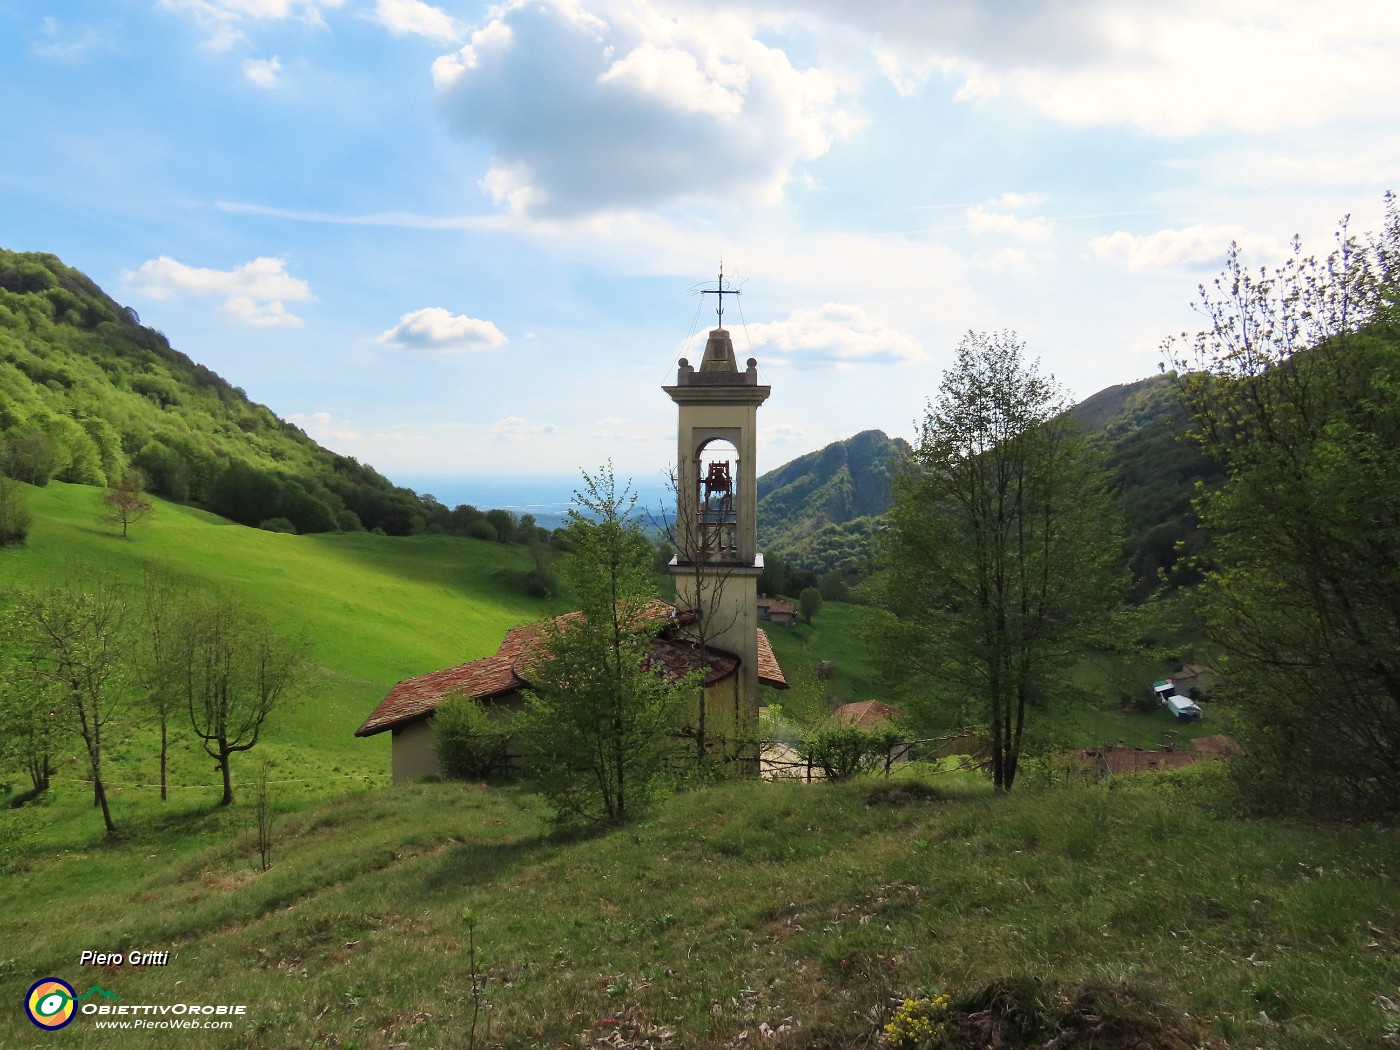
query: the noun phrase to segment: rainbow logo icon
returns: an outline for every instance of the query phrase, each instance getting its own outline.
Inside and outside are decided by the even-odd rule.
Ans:
[[[72,986],[60,979],[50,977],[41,980],[32,985],[27,994],[25,1004],[27,1016],[39,1028],[49,1030],[63,1028],[71,1022],[75,1015],[75,992]]]

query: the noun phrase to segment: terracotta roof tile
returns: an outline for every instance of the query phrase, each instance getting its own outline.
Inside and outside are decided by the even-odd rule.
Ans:
[[[894,720],[904,717],[903,712],[881,701],[872,699],[867,701],[844,704],[837,708],[834,716],[839,720],[862,729],[872,729],[886,724]]]
[[[524,666],[550,621],[543,620],[509,629],[495,654],[461,665],[411,678],[397,684],[354,734],[364,738],[429,716],[450,693],[461,692],[483,701],[525,688],[529,684]],[[668,676],[679,677],[698,667],[696,647],[687,642],[658,638],[652,642],[651,659],[661,664]],[[705,685],[713,684],[732,674],[740,661],[735,655],[711,649]],[[764,679],[765,648],[771,676],[775,675],[780,689],[788,687],[764,635],[759,631],[759,674]],[[657,599],[647,605],[644,615],[660,620],[682,620],[673,606]],[[554,618],[553,623],[562,626],[582,615],[577,611]]]
[[[776,689],[785,689],[789,687],[779,663],[772,649],[771,644],[764,630],[760,628],[757,631],[757,675],[760,682]]]

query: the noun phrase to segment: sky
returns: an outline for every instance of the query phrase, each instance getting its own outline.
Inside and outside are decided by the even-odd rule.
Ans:
[[[965,332],[1010,330],[1075,399],[1157,372],[1164,338],[1201,327],[1195,289],[1219,273],[1232,240],[1254,267],[1279,263],[1296,235],[1307,251],[1325,252],[1344,215],[1358,231],[1379,229],[1385,192],[1400,184],[1400,3],[1362,0],[1326,9],[1314,0],[891,0],[858,4],[810,0],[510,0],[497,6],[454,0],[0,0],[0,247],[53,253],[90,276],[183,351],[331,448],[450,503],[471,498],[471,480],[572,476],[610,461],[619,475],[651,488],[675,457],[675,407],[660,389],[715,323],[713,287],[720,266],[741,292],[724,314],[740,361],[753,355],[773,394],[760,411],[759,473],[867,428],[910,438]]]

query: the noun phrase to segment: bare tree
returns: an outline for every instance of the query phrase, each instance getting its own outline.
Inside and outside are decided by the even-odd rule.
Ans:
[[[687,579],[688,587],[677,587],[676,601],[689,637],[697,644],[700,666],[707,666],[711,644],[734,625],[739,613],[723,601],[724,586],[734,573],[734,564],[723,560],[728,535],[723,528],[708,527],[703,513],[687,514],[679,511],[674,517],[663,513],[650,516],[650,522],[674,551],[673,563],[678,573]],[[697,690],[697,712],[695,728],[696,760],[704,763],[709,750],[707,698],[702,685]],[[671,503],[679,508],[688,504],[680,498],[680,477],[672,468],[666,475],[666,484],[672,496]]]
[[[256,747],[269,714],[308,685],[311,666],[305,642],[275,633],[264,614],[242,607],[224,592],[211,592],[192,599],[184,608],[175,643],[175,662],[178,685],[190,717],[192,727],[208,756],[215,758],[223,780],[222,806],[232,805],[231,755]]]
[[[166,569],[154,565],[143,567],[141,596],[143,615],[139,635],[137,673],[149,709],[157,716],[160,730],[160,795],[163,802],[168,796],[168,746],[170,718],[181,706],[177,660],[177,633],[184,595]]]
[[[121,525],[123,539],[128,537],[128,528],[151,512],[153,505],[146,495],[146,478],[143,472],[137,468],[131,468],[121,480],[107,489],[102,498],[105,510],[102,520],[107,523]]]

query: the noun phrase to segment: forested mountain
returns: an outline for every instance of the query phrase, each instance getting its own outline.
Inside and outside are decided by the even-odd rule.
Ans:
[[[135,311],[112,300],[93,281],[50,254],[0,251],[0,470],[33,485],[54,479],[92,485],[116,484],[132,466],[141,469],[152,492],[181,501],[196,502],[249,526],[284,517],[301,533],[377,527],[392,535],[421,529],[427,508],[411,490],[396,487],[370,467],[327,450],[214,373],[172,348],[163,334],[142,325]]]
[[[908,445],[901,439],[891,439],[880,430],[869,430],[801,457],[760,477],[757,482],[759,541],[764,552],[777,555],[798,566],[818,573],[865,570],[876,518],[889,507],[891,478]]]
[[[1198,551],[1200,539],[1191,502],[1197,480],[1213,485],[1221,477],[1215,467],[1179,439],[1186,419],[1167,376],[1159,376],[1104,389],[1072,408],[1070,414],[1102,449],[1109,480],[1123,511],[1126,554],[1140,595],[1154,590],[1163,569],[1179,583],[1188,578],[1175,570],[1182,555]],[[862,574],[869,568],[882,515],[889,507],[890,481],[909,445],[873,429],[799,458],[758,479],[759,536],[766,555],[780,557],[788,569],[803,569],[819,575],[835,572]]]

